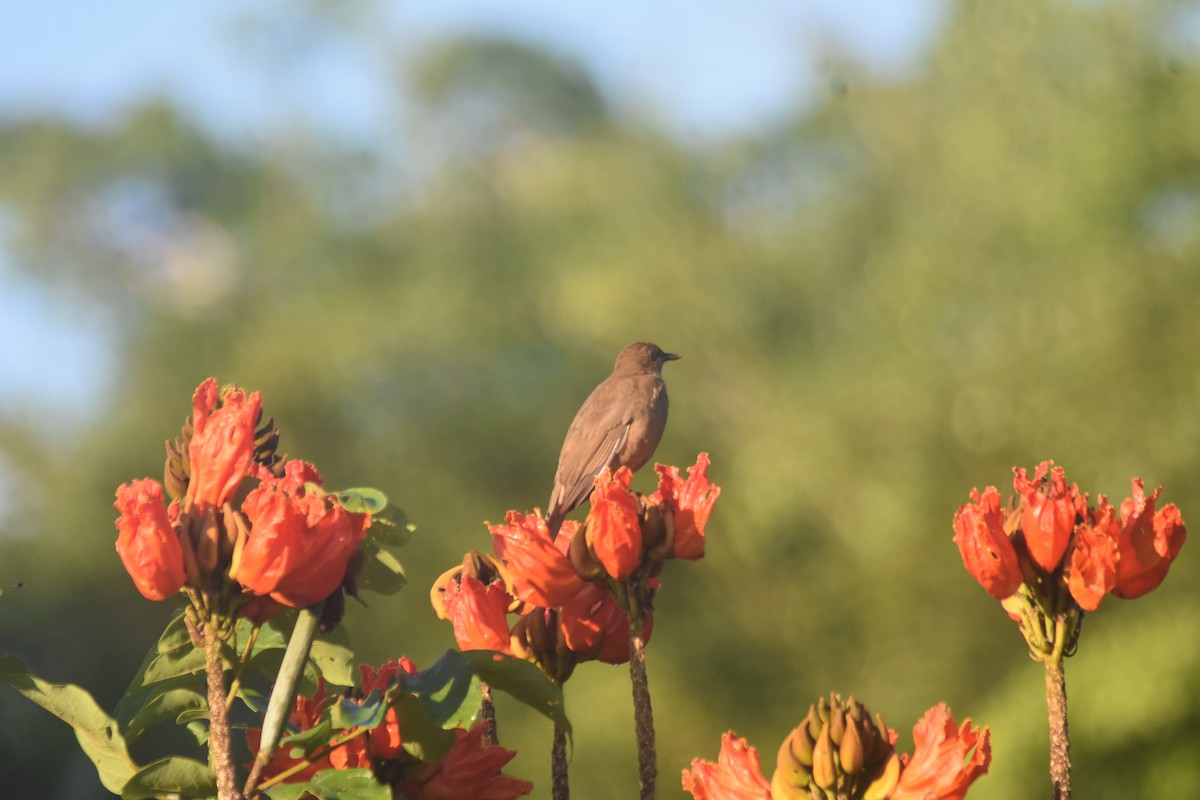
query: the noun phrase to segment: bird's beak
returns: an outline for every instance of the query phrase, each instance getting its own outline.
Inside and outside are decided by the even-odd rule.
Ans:
[[[664,363],[668,361],[678,360],[682,358],[680,355],[673,353],[663,353],[662,360]]]

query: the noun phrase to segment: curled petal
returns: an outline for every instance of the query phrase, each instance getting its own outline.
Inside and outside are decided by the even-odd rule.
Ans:
[[[770,785],[762,774],[757,751],[744,740],[730,731],[722,735],[722,747],[716,763],[694,759],[690,768],[682,771],[682,787],[697,800],[772,800]]]
[[[187,502],[220,506],[231,498],[250,468],[254,452],[255,427],[261,414],[261,393],[256,392],[246,395],[242,389],[233,386],[221,398],[215,379],[209,378],[198,387],[193,397],[193,433],[189,443],[190,475],[186,494]]]
[[[482,720],[469,730],[456,729],[456,743],[440,762],[433,776],[413,791],[405,791],[406,787],[401,787],[404,796],[418,796],[426,800],[460,800],[467,797],[476,800],[513,800],[532,791],[532,783],[502,774],[500,770],[516,755],[516,751],[506,749],[498,745],[485,743],[483,739],[488,723]]]
[[[972,728],[968,719],[959,727],[945,704],[940,704],[929,710],[914,727],[915,752],[903,769],[896,790],[891,796],[892,800],[961,800],[973,782],[988,771],[991,759],[989,728]]]
[[[1022,529],[1029,553],[1044,570],[1051,572],[1058,567],[1067,549],[1078,515],[1086,509],[1086,499],[1080,495],[1076,486],[1066,484],[1064,470],[1060,467],[1050,468],[1053,462],[1044,461],[1036,468],[1033,480],[1029,479],[1024,468],[1014,468],[1014,488],[1023,498]]]
[[[442,599],[447,618],[451,621],[459,648],[463,650],[491,650],[509,652],[510,630],[507,621],[508,611],[514,600],[505,590],[503,584],[484,584],[470,574],[463,574],[460,581],[450,581],[446,584]]]
[[[698,454],[696,464],[688,469],[687,480],[682,480],[676,467],[656,464],[655,469],[659,476],[658,490],[647,499],[651,505],[663,504],[674,513],[675,539],[672,555],[676,558],[695,560],[704,556],[705,526],[721,490],[720,486],[713,484],[707,477],[709,462],[708,452]]]
[[[642,532],[637,499],[629,489],[633,474],[623,466],[614,474],[606,468],[596,477],[594,491],[590,497],[591,508],[584,528],[589,548],[611,578],[623,580],[633,573],[642,561]]]
[[[251,593],[270,596],[278,602],[295,607],[308,606],[325,599],[342,584],[351,557],[364,537],[370,522],[369,515],[352,513],[327,497],[305,490],[306,479],[316,476],[315,468],[294,460],[285,466],[285,478],[277,480],[267,475],[246,499],[243,509],[251,523],[249,534],[231,569],[231,576]]]
[[[1186,539],[1186,529],[1178,509],[1173,503],[1156,512],[1155,505],[1162,488],[1155,490],[1149,497],[1145,496],[1143,480],[1135,477],[1132,482],[1132,497],[1125,500],[1120,509],[1122,523],[1119,539],[1116,584],[1113,594],[1126,599],[1133,599],[1155,589],[1165,577],[1171,563],[1178,554]]]
[[[171,524],[163,499],[163,489],[159,483],[147,478],[118,487],[114,505],[119,512],[116,548],[124,566],[142,595],[151,600],[162,600],[178,592],[184,584],[187,577],[183,550],[177,533]]]
[[[965,567],[995,599],[1002,600],[1014,593],[1023,581],[1017,554],[1011,540],[1004,530],[1004,519],[999,492],[989,485],[982,495],[973,489],[971,495],[973,503],[962,506],[955,515],[953,526],[955,532],[954,539],[959,548]]]
[[[494,551],[511,573],[515,594],[521,601],[545,608],[557,608],[572,598],[584,582],[576,573],[569,559],[550,538],[545,521],[539,514],[526,514],[510,510],[506,516],[506,524],[489,526],[492,535]]]
[[[1116,517],[1116,511],[1101,496],[1099,509],[1089,515],[1093,517],[1091,521],[1077,527],[1068,562],[1067,575],[1068,587],[1072,595],[1081,608],[1088,611],[1096,610],[1104,596],[1115,588],[1117,573],[1118,541],[1120,527]]]

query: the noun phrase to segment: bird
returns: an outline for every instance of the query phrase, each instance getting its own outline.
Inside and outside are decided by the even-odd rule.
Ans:
[[[646,342],[635,342],[623,348],[617,357],[612,373],[591,392],[576,414],[565,436],[547,509],[546,519],[551,539],[555,538],[566,515],[583,503],[591,494],[596,476],[607,467],[614,471],[623,466],[635,472],[651,458],[663,435],[668,415],[668,396],[661,369],[666,362],[679,359],[679,355],[662,351],[657,345]]]

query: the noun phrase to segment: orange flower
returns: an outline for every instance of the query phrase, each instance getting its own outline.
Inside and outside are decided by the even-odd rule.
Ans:
[[[1080,496],[1076,485],[1067,486],[1062,467],[1055,467],[1051,470],[1052,461],[1044,461],[1038,465],[1031,481],[1023,468],[1014,468],[1014,488],[1023,498],[1022,530],[1030,555],[1046,571],[1053,572],[1059,565],[1068,547],[1078,514],[1085,513],[1086,498]],[[1051,475],[1046,479],[1048,470]]]
[[[247,396],[241,388],[233,387],[220,398],[216,379],[208,378],[194,392],[192,420],[193,433],[188,446],[190,473],[186,494],[185,507],[192,504],[210,504],[219,507],[230,499],[249,470],[254,454],[255,427],[261,414],[261,392],[254,392]]]
[[[521,601],[544,608],[557,608],[574,596],[583,583],[558,543],[551,540],[545,521],[539,514],[526,514],[515,511],[508,511],[505,524],[489,526],[493,541],[493,550],[512,573],[514,593]],[[559,536],[563,549],[569,542],[569,537]]]
[[[971,495],[973,503],[963,505],[955,515],[953,526],[955,532],[954,541],[958,545],[965,567],[995,599],[1002,600],[1014,593],[1022,583],[1023,579],[1016,550],[1004,529],[1004,516],[999,493],[995,487],[988,486],[982,495],[973,489]]]
[[[891,796],[892,800],[961,800],[973,782],[988,771],[991,760],[989,728],[971,728],[969,718],[959,727],[944,703],[929,710],[914,727],[915,752],[905,765],[895,792]]]
[[[690,792],[696,800],[771,800],[771,786],[762,775],[757,751],[743,739],[729,731],[722,735],[722,744],[717,763],[694,759],[690,770],[686,769],[682,771],[682,785],[684,790]]]
[[[465,797],[474,800],[513,800],[532,791],[533,783],[501,774],[500,769],[515,756],[517,752],[492,744],[484,743],[483,739],[488,723],[482,720],[469,730],[459,729],[455,730],[456,742],[437,766],[436,771],[430,779],[419,784],[403,784],[398,787],[401,796],[423,800],[460,800]]]
[[[594,491],[591,497],[591,508],[585,525],[586,539],[590,551],[603,566],[610,577],[621,581],[629,577],[642,562],[642,533],[637,499],[630,490],[632,472],[623,466],[614,474],[606,467],[596,478]]]
[[[299,461],[289,461],[285,467],[285,477],[277,479],[264,469],[257,470],[261,483],[247,497],[241,508],[251,523],[249,535],[234,557],[230,575],[252,594],[266,595],[283,604],[295,607],[312,605],[330,596],[343,581],[349,560],[364,537],[370,522],[369,515],[348,512],[332,499],[306,486],[321,483],[320,476],[312,465]]]
[[[163,499],[163,487],[157,482],[148,478],[121,485],[118,489],[114,506],[121,513],[116,523],[119,533],[116,543],[116,550],[140,593],[150,600],[162,600],[179,592],[187,578],[183,552],[178,535],[171,524]]]
[[[1108,505],[1106,497],[1101,496],[1099,509],[1089,512],[1090,521],[1077,527],[1068,563],[1066,576],[1070,593],[1081,608],[1087,611],[1096,610],[1104,596],[1113,590],[1116,584],[1118,551],[1117,546],[1120,527],[1117,521],[1115,509]]]
[[[1120,508],[1122,525],[1119,537],[1119,555],[1114,593],[1118,596],[1127,599],[1136,598],[1156,588],[1165,577],[1171,562],[1175,559],[1186,539],[1186,530],[1178,508],[1173,503],[1156,512],[1155,503],[1161,492],[1161,487],[1157,488],[1149,498],[1145,496],[1143,480],[1135,477],[1132,481],[1133,497],[1125,499]]]
[[[485,584],[472,573],[473,561],[477,554],[468,552],[461,567],[457,567],[442,576],[434,586],[434,605],[439,617],[451,621],[459,648],[463,650],[495,650],[511,654],[510,633],[507,616],[516,601],[508,592],[502,581]]]
[[[659,476],[658,490],[648,498],[649,505],[663,505],[673,512],[675,530],[673,556],[677,558],[696,560],[704,556],[705,536],[704,528],[722,488],[709,482],[707,475],[709,456],[705,451],[698,455],[696,464],[688,470],[687,480],[681,480],[678,467],[656,464],[655,469]]]
[[[370,757],[376,760],[395,760],[403,755],[401,726],[397,708],[393,706],[386,711],[383,723],[370,730],[367,736],[367,747]],[[374,691],[384,693],[402,681],[404,674],[415,674],[419,671],[410,659],[403,657],[398,660],[389,660],[380,666],[378,670],[366,665],[360,665],[361,686],[364,694],[368,695]]]
[[[629,659],[629,618],[627,612],[622,609],[611,594],[595,583],[586,583],[575,597],[561,608],[560,625],[567,648],[581,660],[596,660],[615,665],[627,663]],[[647,609],[643,632],[643,640],[648,642],[653,628],[653,613]],[[651,580],[656,589],[658,582]]]

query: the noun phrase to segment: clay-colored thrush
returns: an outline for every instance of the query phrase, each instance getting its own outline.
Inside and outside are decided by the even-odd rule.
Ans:
[[[552,539],[556,536],[565,516],[585,501],[593,490],[595,477],[607,466],[614,471],[624,465],[634,472],[650,460],[662,437],[668,417],[668,397],[661,373],[664,362],[679,359],[678,355],[664,352],[654,344],[639,341],[625,347],[618,356],[612,373],[593,390],[578,411],[567,432],[560,454],[553,490],[548,503],[547,522]]]

